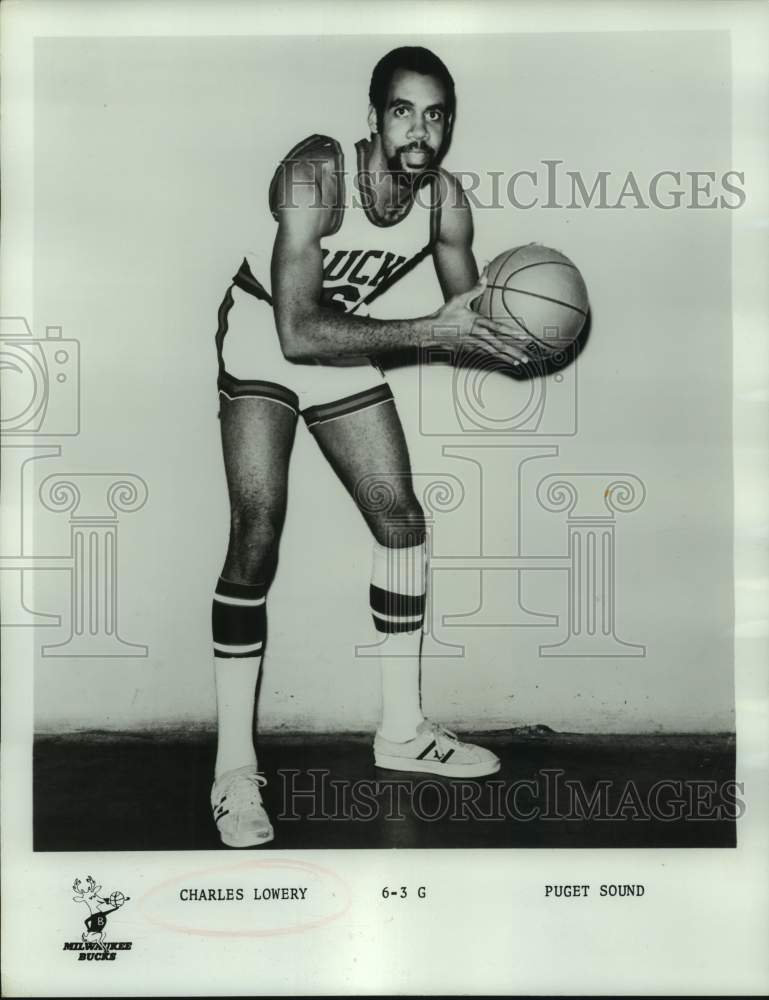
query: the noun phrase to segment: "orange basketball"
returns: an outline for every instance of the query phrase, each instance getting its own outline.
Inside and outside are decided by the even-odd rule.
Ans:
[[[474,310],[490,318],[512,319],[539,344],[543,355],[551,356],[570,346],[577,339],[585,324],[589,309],[587,288],[578,268],[568,257],[556,250],[534,243],[509,250],[497,256],[487,269],[488,284],[482,295],[473,305]]]

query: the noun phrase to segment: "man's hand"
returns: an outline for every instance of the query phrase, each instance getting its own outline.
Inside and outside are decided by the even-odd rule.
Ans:
[[[485,290],[487,280],[485,271],[475,286],[466,292],[451,298],[430,317],[433,325],[433,335],[435,342],[444,349],[454,349],[460,346],[475,348],[493,357],[507,359],[512,365],[527,364],[531,359],[524,346],[532,339],[514,321],[501,318],[490,319],[473,310],[471,305]]]

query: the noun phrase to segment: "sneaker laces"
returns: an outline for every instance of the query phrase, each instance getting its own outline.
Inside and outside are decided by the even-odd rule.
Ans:
[[[254,806],[263,809],[263,804],[261,800],[260,789],[266,786],[267,780],[265,776],[257,772],[237,774],[228,785],[224,794],[218,801],[219,806],[226,802],[229,808],[241,809]]]
[[[454,749],[460,742],[456,734],[437,723],[429,721],[428,725],[437,747],[442,755],[450,749]]]

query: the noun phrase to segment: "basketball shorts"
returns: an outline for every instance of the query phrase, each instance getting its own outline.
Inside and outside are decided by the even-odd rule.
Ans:
[[[366,358],[356,359],[355,363],[335,365],[290,362],[283,355],[275,326],[271,300],[265,289],[251,276],[244,282],[239,271],[220,305],[216,342],[219,365],[218,388],[220,399],[262,398],[291,409],[297,416],[301,414],[309,428],[379,405],[394,398],[382,371]]]

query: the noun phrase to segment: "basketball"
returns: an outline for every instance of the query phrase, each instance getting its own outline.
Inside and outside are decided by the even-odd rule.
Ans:
[[[126,898],[123,893],[119,891],[115,891],[110,895],[109,900],[110,905],[114,907],[119,907],[123,905],[126,900]]]
[[[587,289],[579,270],[571,260],[559,251],[533,243],[509,250],[497,256],[486,269],[488,284],[482,295],[473,304],[474,310],[492,319],[513,319],[521,329],[537,341],[544,356],[551,356],[568,347],[577,339],[585,324],[589,309]]]

